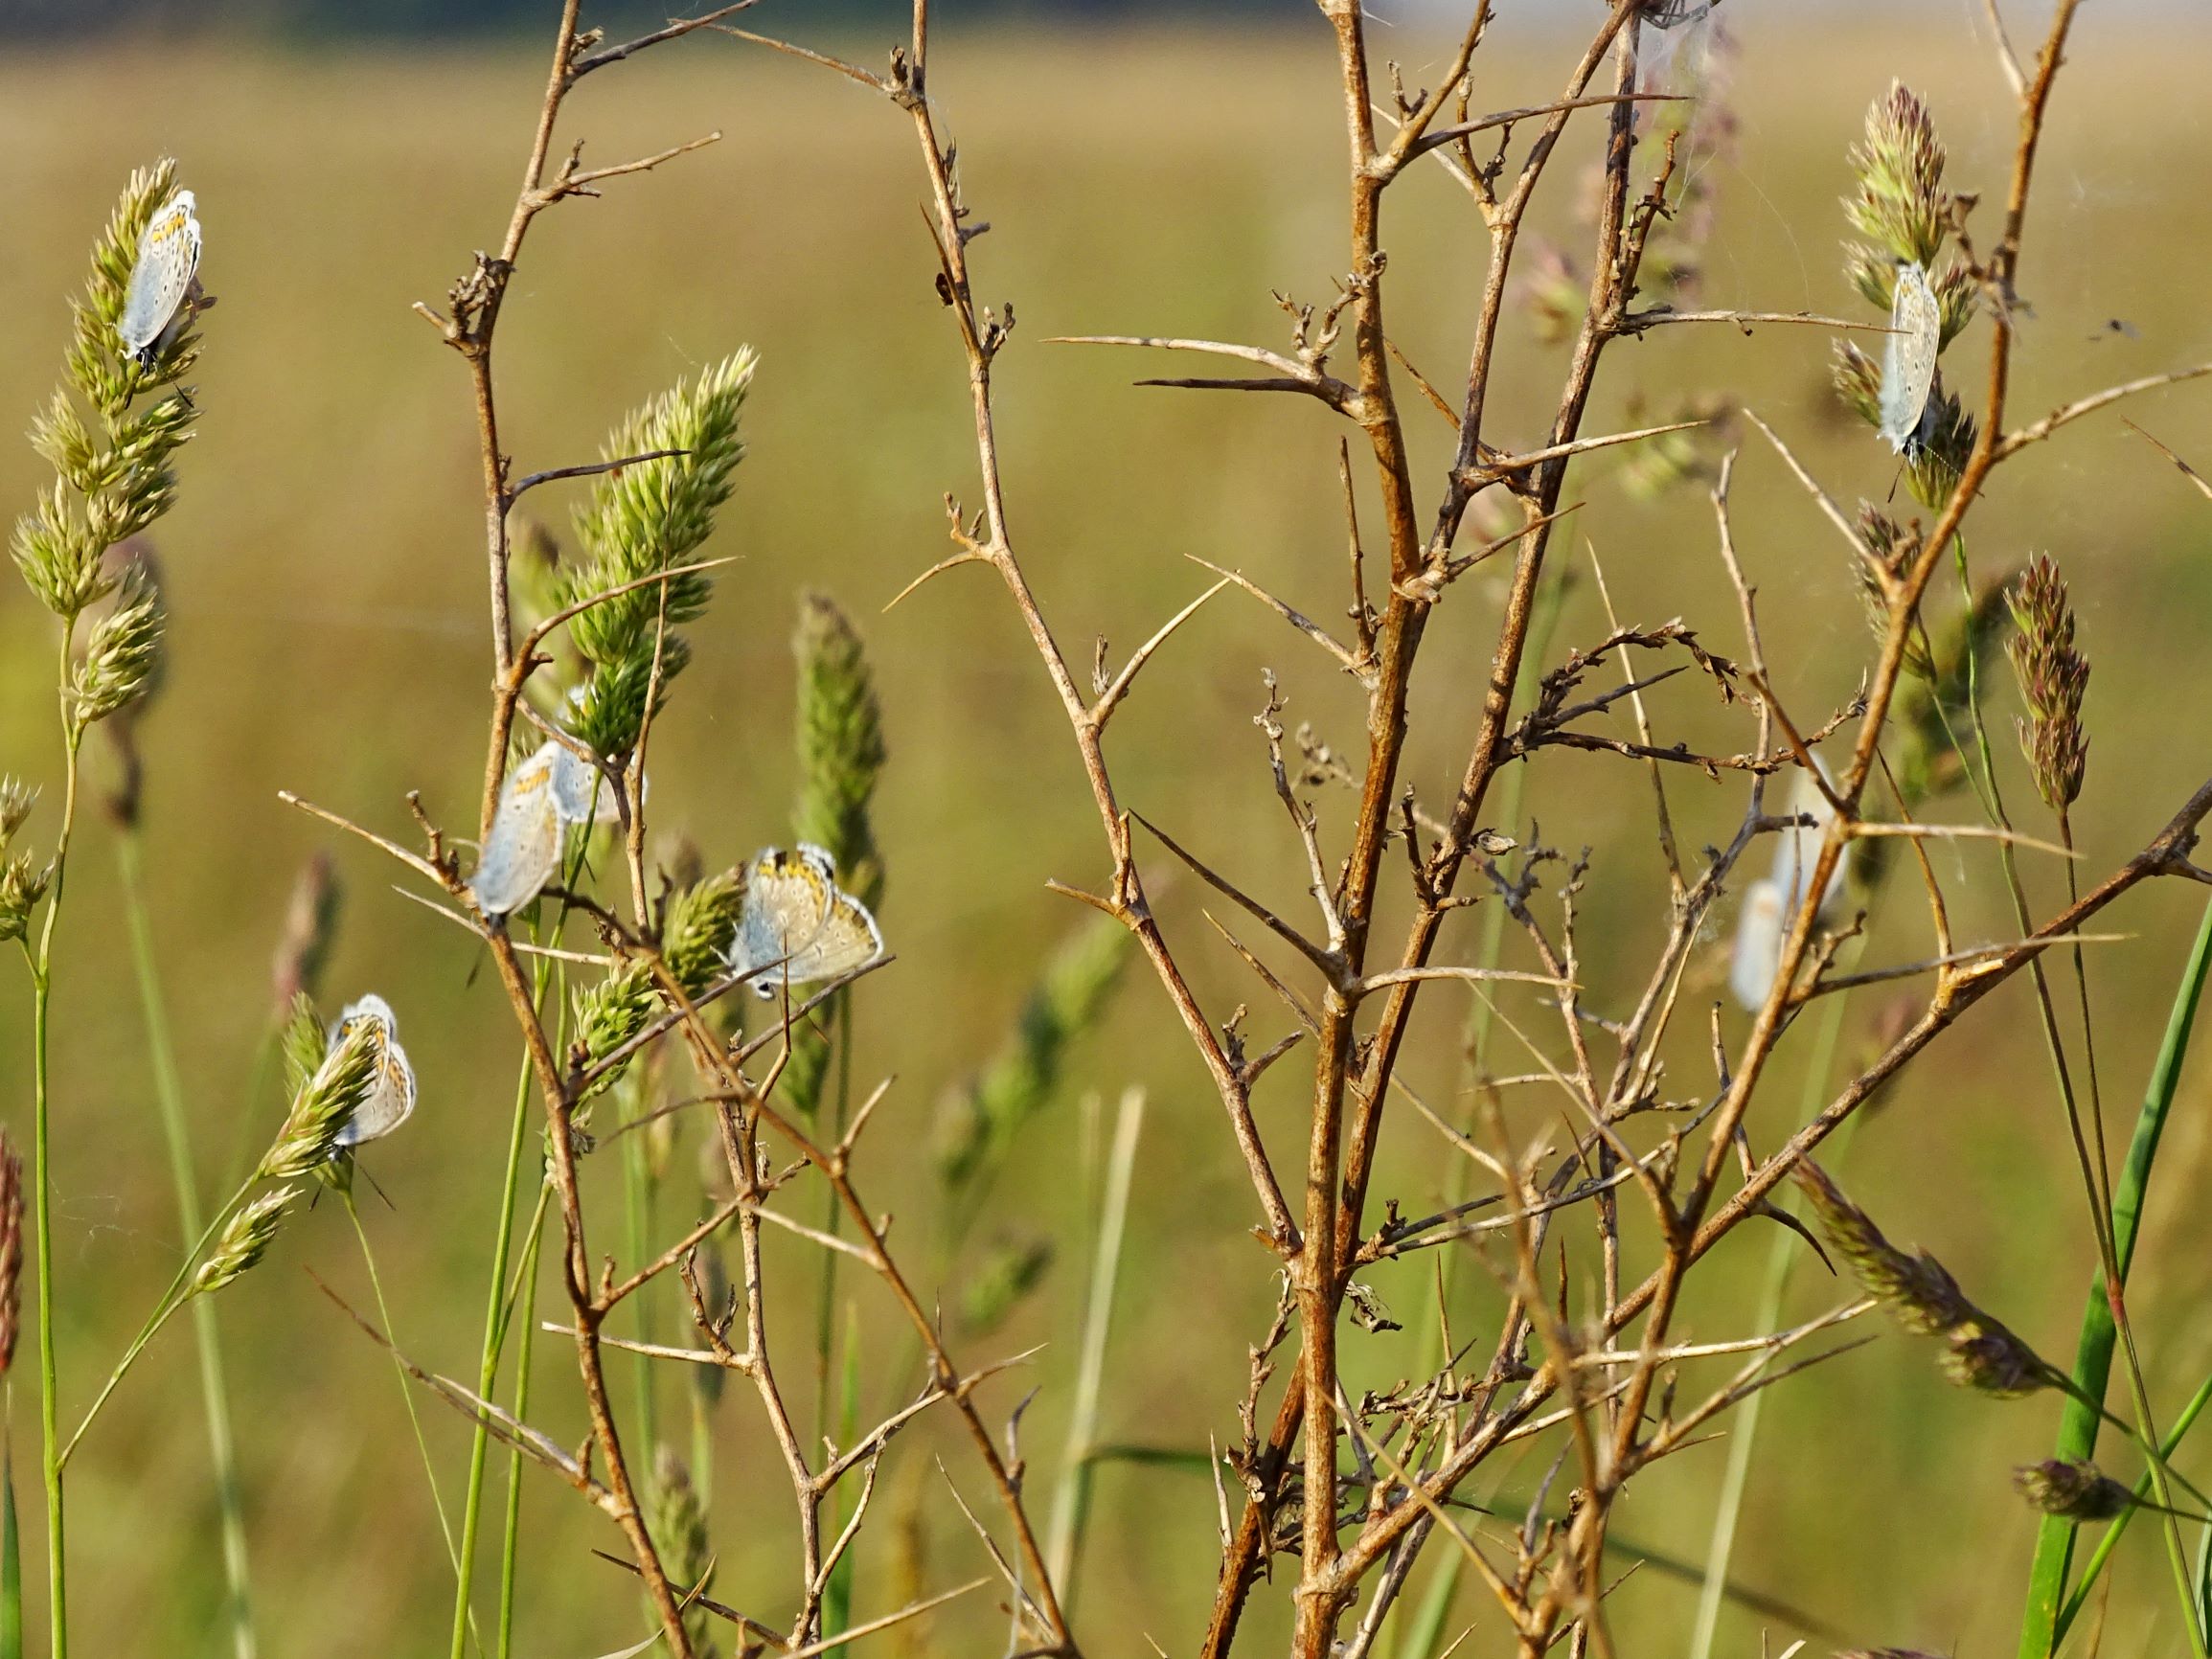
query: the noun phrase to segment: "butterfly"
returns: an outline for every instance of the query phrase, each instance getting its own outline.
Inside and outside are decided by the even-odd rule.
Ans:
[[[469,887],[487,917],[508,916],[531,901],[559,869],[563,830],[577,825],[613,823],[619,816],[612,788],[593,765],[559,740],[549,740],[510,773],[503,786],[490,835]]]
[[[755,987],[762,999],[772,999],[780,987],[839,978],[878,959],[885,949],[878,925],[866,907],[836,885],[836,866],[831,854],[817,846],[803,843],[792,852],[771,847],[758,855],[749,868],[740,923],[730,953],[730,969],[741,976],[764,975]]]
[[[1941,309],[1929,284],[1926,269],[1916,262],[1902,261],[1897,265],[1891,318],[1880,392],[1881,434],[1896,451],[1906,454],[1919,447],[1919,435],[1932,390],[1941,337]]]
[[[142,366],[150,366],[166,338],[188,319],[198,299],[197,270],[202,239],[193,192],[179,190],[164,206],[145,229],[129,279],[118,330],[125,352]]]
[[[565,825],[618,823],[620,815],[615,791],[597,768],[563,744],[550,740],[537,754],[553,753],[553,789],[558,809]]]
[[[1746,1011],[1755,1012],[1764,1007],[1777,976],[1789,914],[1782,890],[1775,881],[1763,879],[1751,883],[1745,891],[1737,925],[1730,970],[1730,987],[1738,1002]]]
[[[410,1064],[397,1040],[395,1015],[382,998],[370,994],[345,1007],[330,1033],[330,1052],[334,1055],[359,1027],[371,1029],[372,1079],[366,1094],[335,1137],[335,1146],[348,1148],[385,1136],[399,1127],[415,1110],[418,1086]]]
[[[532,900],[558,870],[561,850],[563,822],[559,783],[559,758],[567,752],[550,741],[511,771],[503,785],[490,832],[469,885],[476,903],[488,918],[505,917]]]
[[[1794,817],[1813,820],[1810,827],[1800,824],[1782,830],[1778,836],[1772,877],[1786,915],[1793,915],[1802,902],[1827,827],[1836,815],[1825,792],[1811,773],[1798,769],[1788,812]],[[1853,842],[1847,840],[1820,898],[1816,913],[1824,918],[1834,913],[1844,892]],[[1814,756],[1821,779],[1831,781],[1827,767]]]

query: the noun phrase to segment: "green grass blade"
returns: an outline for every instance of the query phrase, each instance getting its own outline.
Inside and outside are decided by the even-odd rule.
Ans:
[[[1395,1650],[1398,1659],[1430,1659],[1441,1650],[1445,1630],[1458,1590],[1465,1564],[1465,1557],[1455,1553],[1442,1559],[1412,1617],[1401,1634]]]
[[[117,842],[122,885],[158,1108],[165,1135],[183,1238],[189,1241],[201,1235],[203,1224],[182,1083],[171,1036],[142,884],[137,834],[126,830]],[[206,1425],[217,1488],[228,1620],[234,1659],[255,1659],[257,1648],[250,1588],[242,1498],[216,1308],[211,1298],[194,1298],[192,1310]]]
[[[539,1251],[544,1230],[548,1186],[541,1181],[541,1197],[530,1228],[519,1276],[516,1312],[520,1319],[513,1413],[516,1421],[528,1421],[530,1375],[536,1321],[535,1312]],[[519,1447],[512,1447],[508,1456],[506,1503],[500,1566],[497,1649],[498,1659],[511,1659],[518,1574],[522,1453]]]
[[[1145,1107],[1144,1091],[1131,1087],[1121,1099],[1107,1169],[1063,1472],[1056,1496],[1047,1549],[1049,1569],[1063,1609],[1072,1607],[1082,1541],[1087,1526],[1096,1464],[1093,1452],[1112,1311],[1122,1260],[1129,1200]]]
[[[1738,1408],[1729,1431],[1729,1454],[1709,1542],[1690,1651],[1693,1659],[1711,1659],[1721,1613],[1729,1586],[1730,1564],[1767,1390],[1752,1393]],[[1824,1101],[1849,999],[1842,995],[1830,997],[1804,1082],[1799,1119],[1809,1123]],[[1795,1234],[1777,1226],[1769,1242],[1769,1254],[1755,1329],[1778,1329],[1791,1270],[1803,1247]],[[1859,1117],[1845,1121],[1827,1153],[1833,1169],[1843,1156]]]
[[[843,1365],[840,1377],[836,1439],[840,1445],[852,1445],[858,1440],[861,1386],[860,1335],[856,1307],[849,1302],[846,1308]],[[856,1551],[849,1549],[833,1568],[824,1593],[821,1626],[824,1639],[840,1633],[850,1626]],[[840,1534],[849,1518],[844,1493],[839,1489],[832,1501],[828,1536]],[[832,1659],[848,1651],[842,1647],[826,1649],[825,1659]]]
[[[2176,995],[2165,1034],[2113,1196],[2113,1240],[2124,1287],[2134,1245],[2148,1180],[2178,1084],[2203,986],[2212,964],[2212,906],[2208,906]],[[2040,1526],[2031,1570],[2019,1648],[2020,1659],[2046,1659],[2065,1630],[2058,1617],[2071,1562],[2076,1526],[2058,1517],[2046,1517]],[[2117,1335],[2101,1280],[2093,1282],[2087,1301],[2072,1376],[2077,1389],[2092,1400],[2105,1398]],[[2087,1458],[2094,1452],[2100,1420],[2083,1402],[2069,1398],[2064,1408],[2054,1455],[2063,1459]]]
[[[2057,1622],[2057,1633],[2063,1639],[2086,1603],[2119,1539],[2138,1511],[2132,1508],[2121,1512],[2099,1540],[2077,1581],[2067,1593]],[[2198,1418],[2212,1401],[2212,1378],[2207,1378],[2181,1410],[2161,1447],[2161,1455],[2170,1460]],[[2149,1498],[2150,1483],[2147,1472],[2136,1481],[2135,1491],[2138,1503]]]

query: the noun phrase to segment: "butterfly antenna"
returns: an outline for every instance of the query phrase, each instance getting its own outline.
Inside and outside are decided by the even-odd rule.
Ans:
[[[387,1192],[366,1168],[356,1163],[355,1168],[357,1172],[365,1178],[376,1194],[394,1214],[398,1214],[398,1207]]]

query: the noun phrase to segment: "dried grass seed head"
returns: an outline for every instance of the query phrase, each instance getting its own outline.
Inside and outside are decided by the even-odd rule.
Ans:
[[[1950,215],[1950,197],[1941,189],[1947,156],[1927,106],[1901,82],[1894,81],[1887,94],[1868,108],[1863,142],[1852,148],[1848,160],[1858,178],[1858,192],[1844,201],[1853,225],[1895,259],[1928,267],[1943,245]]]
[[[143,565],[131,564],[112,588],[113,606],[93,625],[71,683],[73,716],[80,730],[121,713],[148,693],[159,681],[166,620],[158,591],[151,584]]]
[[[51,887],[55,872],[52,863],[38,867],[28,853],[16,853],[0,859],[0,943],[25,938],[33,912]]]
[[[21,1273],[24,1261],[22,1160],[8,1130],[0,1126],[0,1379],[6,1376],[11,1368],[21,1328]]]
[[[335,938],[344,895],[329,852],[318,851],[302,866],[289,898],[280,942],[272,961],[272,1000],[280,1020],[287,1020],[302,997],[310,1002],[319,989]]]
[[[1998,1321],[1975,1308],[1969,1317],[1943,1334],[1945,1347],[1937,1361],[1940,1373],[1954,1384],[1998,1398],[2020,1398],[2055,1385],[2059,1375],[2022,1339]]]
[[[2007,647],[2027,713],[2018,723],[2020,740],[2040,795],[2054,811],[2064,812],[2079,796],[2084,780],[2088,743],[2081,718],[2090,669],[2075,643],[2076,620],[2066,583],[2048,556],[2038,556],[2007,592],[2007,603],[2018,630]]]
[[[11,775],[0,776],[0,851],[5,851],[29,817],[36,803],[38,790]]]
[[[1810,1202],[1822,1236],[1865,1289],[1908,1331],[1930,1335],[1952,1329],[1973,1316],[1975,1311],[1949,1272],[1927,1252],[1906,1253],[1892,1244],[1865,1212],[1850,1200],[1819,1166],[1808,1157],[1796,1166],[1793,1176]]]
[[[1962,475],[1975,441],[1977,424],[1959,398],[1949,389],[1938,373],[1906,457],[1905,483],[1914,499],[1930,511],[1940,511]]]
[[[2013,1485],[2031,1507],[2043,1513],[2076,1521],[2109,1520],[2132,1507],[2135,1497],[2128,1487],[2103,1473],[2091,1460],[2048,1459],[2015,1468]]]

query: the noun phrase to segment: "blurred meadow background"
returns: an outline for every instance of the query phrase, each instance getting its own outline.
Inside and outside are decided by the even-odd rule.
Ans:
[[[172,611],[170,682],[145,724],[147,879],[205,1188],[213,1192],[283,1109],[257,1067],[271,1016],[270,961],[296,872],[318,848],[333,853],[345,898],[327,1007],[374,989],[398,1010],[422,1102],[363,1160],[391,1203],[365,1199],[399,1343],[432,1371],[472,1373],[518,1046],[490,965],[463,932],[399,898],[392,867],[276,799],[287,787],[411,842],[404,793],[466,831],[481,774],[489,669],[475,437],[462,365],[409,305],[442,307],[472,250],[496,242],[543,88],[536,34],[464,44],[54,43],[0,50],[0,413],[22,424],[49,396],[66,341],[68,297],[116,192],[133,166],[177,157],[207,231],[202,276],[218,299],[194,385],[204,414],[158,540]],[[892,756],[877,803],[895,963],[855,998],[857,1080],[897,1075],[857,1173],[917,1264],[943,1227],[932,1125],[946,1096],[1003,1044],[1050,954],[1088,914],[1044,889],[1106,868],[1065,725],[1003,592],[958,570],[883,615],[885,602],[946,549],[941,495],[974,494],[958,343],[934,292],[911,136],[898,114],[841,80],[723,38],[675,43],[584,83],[563,130],[586,138],[588,166],[721,131],[723,140],[534,230],[499,336],[504,439],[523,471],[585,461],[624,411],[743,344],[762,354],[745,420],[749,454],[710,555],[735,557],[654,734],[656,830],[683,832],[719,868],[789,839],[791,636],[799,594],[835,596],[867,633]],[[1344,263],[1334,57],[1318,18],[1080,28],[965,20],[949,4],[931,89],[961,142],[981,298],[1014,301],[1021,323],[997,373],[1015,543],[1072,659],[1106,635],[1118,658],[1212,579],[1186,556],[1243,569],[1320,618],[1344,602],[1335,433],[1317,408],[1130,387],[1157,361],[1046,336],[1145,331],[1280,343],[1276,289],[1323,299]],[[1110,1102],[1130,1083],[1150,1090],[1100,1435],[1200,1455],[1227,1442],[1273,1299],[1257,1216],[1217,1102],[1145,971],[1129,974],[1024,1129],[962,1253],[930,1284],[953,1324],[977,1262],[1003,1243],[1049,1242],[1041,1288],[962,1354],[1047,1346],[993,1391],[1022,1420],[1034,1492],[1058,1480]],[[2057,1411],[1948,1390],[1887,1328],[1871,1347],[1790,1382],[1768,1401],[1734,1573],[1856,1643],[2010,1653],[2033,1530],[2010,1466],[2046,1454]],[[222,1299],[264,1653],[346,1656],[443,1651],[451,1574],[388,1361],[318,1294],[303,1266],[368,1307],[368,1287],[342,1211],[326,1201]],[[2086,10],[2045,139],[2013,408],[2017,420],[2105,384],[2212,357],[2212,15]],[[2064,562],[2095,669],[2078,826],[2091,872],[2136,849],[2201,779],[2212,507],[2113,417],[2097,417],[2001,474],[1973,534],[1985,578],[2048,550]],[[1868,102],[1902,76],[1930,103],[1952,153],[1949,183],[2001,198],[2011,111],[1975,8],[1801,13],[1779,0],[1732,0],[1734,151],[1716,163],[1703,301],[1861,314],[1838,266],[1847,148]],[[1855,1193],[2048,1353],[2068,1355],[2092,1254],[2022,983],[1938,1043],[1861,1131],[1847,1157]],[[80,846],[61,945],[56,1139],[63,1401],[82,1401],[175,1264],[178,1243],[110,839],[97,823]],[[1203,855],[1298,894],[1297,851],[1267,785],[1262,670],[1280,674],[1288,717],[1340,747],[1357,742],[1353,691],[1258,605],[1219,598],[1158,659],[1110,743],[1127,801]],[[215,1511],[190,1334],[173,1325],[74,1468],[71,1554],[84,1651],[220,1652]],[[1892,484],[1886,449],[1827,390],[1829,335],[1805,328],[1666,330],[1614,349],[1592,430],[1667,420],[1699,397],[1747,402],[1847,501]],[[1190,1650],[1215,1590],[1211,1483],[1187,1463],[1102,1465],[1075,1621],[1100,1659]],[[1700,486],[1645,498],[1596,457],[1567,486],[1586,505],[1555,547],[1575,579],[1549,656],[1602,636],[1594,554],[1624,622],[1684,618],[1733,654],[1740,645]],[[1737,477],[1738,537],[1783,692],[1803,709],[1849,700],[1864,656],[1843,543],[1746,427]],[[2131,1294],[2168,1412],[2212,1367],[2212,1068],[2185,1077]],[[1607,940],[1638,961],[1665,919],[1653,906],[1649,791],[1619,761],[1553,751],[1528,779],[1516,832],[1597,849],[1585,898],[1585,977],[1603,1006]],[[635,1583],[589,1554],[618,1537],[568,1490],[525,1470],[520,1651],[585,1659],[642,1634]],[[1423,370],[1456,388],[1483,270],[1469,201],[1441,171],[1392,198],[1394,335]],[[789,1506],[755,1402],[737,1378],[714,1412],[717,1598],[780,1619]],[[2129,942],[2098,948],[2107,1110],[2123,1125],[2139,1095],[2199,897],[2153,884],[2107,919]],[[923,1442],[901,1443],[861,1565],[858,1616],[988,1570]],[[1441,802],[1460,774],[1494,626],[1498,587],[1470,580],[1432,628],[1439,667],[1415,713],[1409,777]],[[52,780],[51,620],[13,581],[0,583],[0,763]],[[1615,1567],[1702,1557],[1725,1447],[1669,1462],[1622,1511]],[[1486,109],[1554,97],[1573,45],[1546,17],[1503,6],[1476,86]],[[1162,913],[1216,1017],[1243,1000],[1262,1041],[1281,1021],[1148,848]],[[1382,1387],[1422,1369],[1430,1262],[1375,1275],[1406,1329],[1347,1338],[1352,1375]],[[1686,1650],[1696,1588],[1648,1568],[1620,1592],[1613,1626],[1639,1656]],[[913,1386],[909,1339],[871,1284],[848,1278],[872,1413]],[[1764,1265],[1763,1231],[1733,1239],[1685,1319],[1685,1334],[1736,1335]],[[1509,324],[1504,433],[1533,441],[1562,349]],[[1374,1189],[1416,1215],[1447,1185],[1441,1144],[1401,1123]],[[2212,392],[2184,386],[2123,412],[2212,466]],[[574,1366],[557,1338],[537,1346],[532,1417],[557,1438],[581,1439]],[[987,1592],[884,1644],[952,1655],[1000,1641]],[[25,1005],[12,956],[0,982],[0,1116],[31,1091]],[[1962,896],[1963,939],[2008,931],[1993,861],[1940,852]],[[1573,247],[1578,174],[1603,128],[1578,119],[1547,186],[1546,232]],[[1687,848],[1741,810],[1741,783],[1670,780]],[[1693,675],[1653,695],[1663,728],[1743,745]],[[1449,1099],[1464,1005],[1435,992],[1417,1066]],[[1302,1144],[1305,1064],[1288,1061],[1259,1097],[1264,1131]],[[1925,916],[1903,900],[1878,917],[1867,962],[1927,952]],[[1410,85],[1443,49],[1432,21],[1382,8]],[[1750,1131],[1763,1149],[1794,1124],[1800,1038]],[[1731,1608],[1720,1652],[1811,1633],[1776,1613]],[[420,1402],[449,1500],[467,1453],[462,1420]],[[42,469],[23,443],[0,444],[0,498],[19,511]],[[16,1388],[17,1481],[35,1529],[33,1391]],[[875,62],[898,31],[846,19],[821,42]],[[1455,1319],[1480,1329],[1496,1297],[1480,1272],[1462,1272]],[[2172,1611],[2109,1634],[2119,1651],[2171,1648]],[[1416,430],[1418,478],[1441,476],[1449,428]],[[612,1156],[585,1162],[596,1203],[620,1215]],[[1791,1307],[1827,1307],[1835,1289],[1808,1260]],[[696,1128],[680,1137],[669,1182],[681,1219]],[[1244,1636],[1270,1650],[1287,1598],[1270,1597]],[[557,539],[567,533],[558,486],[527,504]],[[1501,1498],[1524,1503],[1541,1469],[1508,1466]],[[1723,940],[1694,989],[1724,998]],[[773,1239],[776,1259],[811,1275],[810,1245]],[[682,1424],[683,1378],[663,1378],[661,1416]],[[759,26],[811,37],[801,5]],[[2047,905],[2062,890],[2047,863],[2028,867]]]

